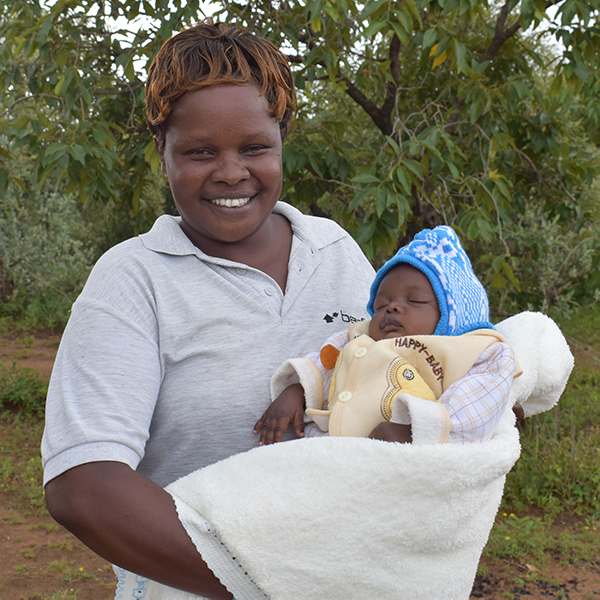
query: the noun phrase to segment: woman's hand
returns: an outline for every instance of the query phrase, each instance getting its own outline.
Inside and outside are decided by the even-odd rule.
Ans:
[[[260,433],[259,446],[281,442],[284,434],[290,423],[293,423],[294,431],[299,438],[304,437],[304,416],[305,402],[304,391],[300,383],[287,387],[269,407],[255,425],[253,431],[254,435]]]
[[[172,587],[212,599],[229,599],[233,597],[207,566],[179,519],[172,496],[163,489],[125,464],[117,462],[92,462],[74,467],[48,482],[45,489],[48,509],[53,518],[65,527],[101,557],[128,570]]]
[[[512,410],[516,417],[516,420],[517,424],[521,423],[524,419],[525,418],[524,411],[520,403],[516,402],[513,406]]]
[[[370,434],[368,438],[391,442],[412,443],[412,430],[411,425],[398,424],[398,423],[383,422],[376,426]]]

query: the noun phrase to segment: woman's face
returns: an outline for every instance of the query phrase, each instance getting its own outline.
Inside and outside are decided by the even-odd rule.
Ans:
[[[282,186],[282,143],[279,125],[268,109],[268,105],[255,85],[220,84],[187,93],[175,103],[165,137],[164,149],[159,152],[162,170],[169,182],[175,202],[182,219],[182,228],[193,243],[207,254],[219,255],[224,245],[252,243],[262,243],[262,227],[268,219],[280,195]]]

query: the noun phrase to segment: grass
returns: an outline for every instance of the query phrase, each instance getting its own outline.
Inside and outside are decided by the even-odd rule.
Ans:
[[[44,569],[48,571],[55,571],[61,574],[61,580],[66,581],[91,580],[96,579],[95,575],[86,571],[83,567],[78,567],[80,568],[73,567],[75,561],[70,561],[63,557],[58,561],[53,561]]]
[[[598,524],[584,525],[585,521],[577,522],[567,529],[562,530],[556,526],[557,519],[547,514],[541,517],[529,515],[518,516],[514,513],[500,512],[483,553],[484,558],[514,560],[541,568],[547,566],[550,555],[560,556],[560,562],[565,565],[577,563],[592,563],[598,559]]]
[[[504,500],[506,505],[517,511],[521,511],[530,506],[536,506],[551,514],[567,512],[590,519],[600,518],[600,414],[600,372],[591,368],[576,368],[557,408],[526,420],[521,431],[522,456],[507,478]]]
[[[0,417],[0,490],[11,494],[14,504],[24,510],[40,514],[45,512],[44,494],[42,485],[43,473],[39,446],[43,429],[43,422],[36,417],[17,415],[5,411]]]
[[[592,564],[599,560],[598,550],[600,539],[600,369],[600,307],[591,307],[580,312],[558,323],[579,358],[559,404],[552,410],[525,420],[520,431],[522,450],[520,458],[507,476],[503,501],[483,556],[491,560],[511,560],[543,567],[551,555],[561,557],[561,561],[570,564]],[[559,526],[566,514],[570,523],[568,527]]]

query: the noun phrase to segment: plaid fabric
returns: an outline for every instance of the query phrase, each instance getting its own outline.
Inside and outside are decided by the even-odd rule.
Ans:
[[[507,404],[513,379],[515,363],[512,350],[507,344],[498,343],[486,349],[465,376],[450,386],[438,401],[444,405],[448,411],[451,423],[448,443],[482,442],[491,438]]]

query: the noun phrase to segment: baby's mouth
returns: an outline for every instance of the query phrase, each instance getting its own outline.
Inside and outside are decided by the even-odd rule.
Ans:
[[[250,197],[244,197],[246,198],[222,199],[213,199],[209,201],[214,204],[218,206],[229,207],[241,207],[246,205],[250,201]]]
[[[380,325],[380,330],[383,334],[387,334],[396,333],[403,331],[403,325],[398,321],[394,319],[388,319],[383,320]]]

